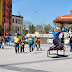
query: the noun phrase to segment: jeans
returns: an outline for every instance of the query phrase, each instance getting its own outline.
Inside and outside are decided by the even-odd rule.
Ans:
[[[29,50],[30,52],[33,51],[33,44],[29,44]]]
[[[38,51],[38,49],[39,49],[36,44],[35,42],[34,48],[34,50],[36,45]]]
[[[22,45],[21,48],[21,53],[23,51],[24,53],[24,45]]]
[[[15,43],[15,51],[17,54],[17,50],[19,54],[19,43]],[[17,49],[18,46],[18,51]]]
[[[40,47],[40,42],[39,44],[39,49]]]

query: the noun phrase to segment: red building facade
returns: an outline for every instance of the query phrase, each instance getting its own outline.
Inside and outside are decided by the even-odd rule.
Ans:
[[[12,22],[12,0],[3,0],[2,3],[2,21],[3,31],[4,33],[4,23],[5,25],[5,31],[6,29],[5,33],[10,33],[11,32]]]

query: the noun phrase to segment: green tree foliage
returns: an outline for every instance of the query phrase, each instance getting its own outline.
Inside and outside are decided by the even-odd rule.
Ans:
[[[50,32],[49,31],[51,28],[50,24],[44,26],[44,30],[46,34]]]
[[[40,35],[43,31],[43,26],[41,25],[37,25],[36,27],[36,31],[40,33]]]
[[[32,23],[32,25],[29,25],[29,33],[34,34],[35,32],[35,27]]]
[[[23,33],[26,34],[26,26],[24,24]]]

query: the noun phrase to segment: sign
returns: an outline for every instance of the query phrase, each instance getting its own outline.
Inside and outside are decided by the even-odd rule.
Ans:
[[[53,39],[47,39],[47,43],[53,43]]]

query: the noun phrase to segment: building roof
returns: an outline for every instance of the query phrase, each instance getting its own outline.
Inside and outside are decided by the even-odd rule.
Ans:
[[[72,12],[72,9],[69,11]]]
[[[72,23],[72,14],[68,14],[68,15],[61,16],[56,18],[53,22],[58,23]]]
[[[15,15],[11,15],[13,16],[23,18],[22,16]]]

